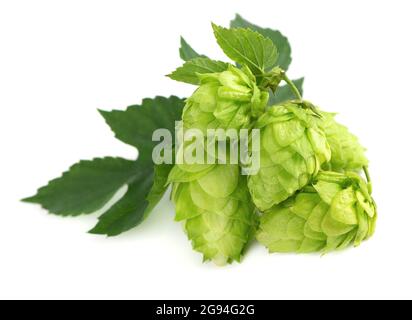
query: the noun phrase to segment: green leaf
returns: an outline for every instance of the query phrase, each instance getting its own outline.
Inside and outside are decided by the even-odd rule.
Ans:
[[[168,188],[168,178],[169,174],[174,166],[166,164],[155,165],[154,176],[154,181],[153,186],[150,192],[146,198],[148,202],[148,206],[145,211],[145,218],[149,214],[163,197]]]
[[[252,30],[239,28],[235,29],[228,29],[212,24],[215,36],[219,45],[227,56],[238,63],[248,65],[252,72],[257,75],[261,74],[266,70],[276,65],[278,54],[277,49],[272,40]]]
[[[98,224],[89,232],[93,234],[104,234],[110,236],[116,236],[133,228],[140,224],[151,212],[162,198],[169,186],[166,186],[168,175],[173,165],[161,164],[154,167],[154,172],[152,168],[140,168],[139,173],[134,182],[130,184],[124,197],[120,200],[99,218]]]
[[[40,204],[51,213],[64,216],[74,216],[94,212],[102,208],[122,186],[127,185],[128,189],[125,195],[99,218],[99,223],[89,232],[97,234],[117,235],[136,226],[144,220],[161,199],[166,189],[167,176],[170,170],[170,165],[162,165],[154,167],[152,160],[152,150],[155,144],[152,140],[153,131],[159,128],[169,129],[174,137],[175,121],[180,120],[184,103],[182,99],[173,96],[169,98],[157,97],[153,99],[144,99],[142,105],[132,106],[123,111],[100,112],[120,140],[139,149],[139,157],[137,161],[131,161],[119,158],[111,158],[95,159],[91,161],[81,161],[72,167],[60,178],[53,180],[46,186],[39,189],[38,194],[22,201]]]
[[[179,50],[180,56],[182,60],[187,61],[197,58],[206,58],[206,56],[198,54],[186,41],[182,36],[181,38],[181,46]]]
[[[132,181],[135,177],[138,171],[136,162],[118,158],[106,157],[108,158],[99,158],[89,161],[81,161],[73,166],[59,178],[50,181],[47,186],[40,188],[35,196],[24,199],[22,201],[40,204],[45,209],[54,214],[64,216],[76,216],[82,214],[88,214],[94,212],[104,206],[122,186]]]
[[[284,102],[288,100],[296,99],[296,97],[291,89],[288,85],[284,85],[279,87],[278,87],[275,93],[270,92],[269,105],[273,105],[278,104]],[[301,95],[303,95],[303,88],[304,78],[299,78],[301,79],[294,80],[292,81],[298,89]]]
[[[278,51],[278,58],[277,63],[283,70],[287,71],[288,68],[292,60],[291,53],[291,47],[287,38],[278,31],[267,28],[262,28],[249,22],[241,17],[241,16],[237,14],[234,20],[231,21],[231,28],[248,28],[254,31],[258,32],[264,36],[272,40],[276,47]]]
[[[227,70],[229,64],[224,62],[212,60],[208,58],[195,58],[195,59],[188,61],[182,66],[177,69],[168,76],[174,80],[196,85],[200,83],[198,75],[199,74],[213,73],[220,72]]]
[[[137,148],[139,152],[139,161],[152,166],[152,149],[158,143],[152,141],[152,135],[155,130],[161,128],[168,129],[174,136],[175,122],[181,120],[181,116],[184,105],[184,99],[173,96],[168,98],[162,97],[156,97],[153,99],[144,99],[141,105],[134,105],[129,107],[124,111],[117,110],[109,111],[100,111],[107,123],[115,134],[116,138],[128,144]]]
[[[115,236],[127,231],[141,223],[145,217],[145,213],[149,203],[146,199],[149,191],[153,185],[153,169],[149,167],[147,168],[140,166],[138,174],[132,183],[128,185],[128,189],[124,197],[112,206],[109,210],[99,217],[99,223],[91,230],[88,232],[95,234],[104,234],[110,236]]]

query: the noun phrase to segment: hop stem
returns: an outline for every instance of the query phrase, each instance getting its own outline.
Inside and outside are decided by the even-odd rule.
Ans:
[[[371,179],[368,168],[367,166],[363,166],[363,170],[368,183],[371,183]]]
[[[367,181],[368,190],[371,195],[372,192],[372,183],[368,168],[367,166],[363,166],[363,170]],[[376,203],[375,206],[376,208]]]
[[[282,74],[282,78],[289,86],[297,98],[297,99],[301,101],[302,99],[302,97],[299,91],[295,85],[288,77],[284,71]]]

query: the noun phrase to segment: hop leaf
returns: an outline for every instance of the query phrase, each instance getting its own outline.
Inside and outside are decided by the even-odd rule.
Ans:
[[[228,57],[234,61],[241,64],[247,65],[255,75],[261,74],[275,65],[278,58],[278,52],[276,47],[272,40],[257,32],[247,29],[242,28],[228,29],[212,24],[212,25],[216,39],[219,45]]]
[[[292,198],[272,208],[263,214],[257,236],[258,241],[267,247],[270,252],[293,252],[306,253],[319,251],[326,252],[347,247],[353,243],[356,247],[364,240],[373,235],[377,216],[374,202],[370,195],[367,185],[358,175],[350,173],[346,175],[332,172],[323,172],[318,175],[313,186],[302,191]]]
[[[325,164],[325,168],[334,171],[358,171],[368,165],[368,160],[365,155],[365,150],[359,142],[357,137],[350,132],[346,127],[336,121],[333,114],[323,112],[324,121],[322,125],[324,129],[328,142],[331,148],[332,155],[329,163]]]
[[[291,47],[287,38],[282,34],[278,31],[267,28],[263,28],[251,23],[243,18],[238,13],[233,21],[231,21],[231,28],[248,28],[261,34],[265,37],[271,39],[276,46],[278,53],[279,57],[278,58],[277,63],[283,70],[287,70],[292,60],[291,53]]]
[[[240,175],[240,169],[238,165],[220,165],[204,166],[204,170],[196,172],[189,169],[187,165],[175,165],[168,179],[174,183],[173,187],[172,198],[176,208],[176,221],[183,221],[188,237],[192,243],[194,250],[202,253],[205,261],[211,260],[218,265],[239,261],[255,229],[256,223],[253,204],[252,206],[247,190],[246,178]]]
[[[139,225],[148,215],[161,199],[167,188],[165,184],[171,167],[166,165],[154,165],[152,161],[152,150],[156,143],[151,140],[153,131],[159,128],[167,128],[173,133],[176,120],[180,120],[184,103],[183,99],[172,96],[168,98],[158,96],[153,99],[144,99],[142,104],[131,106],[124,111],[116,110],[110,112],[100,111],[118,139],[137,148],[140,154],[137,162],[113,157],[99,158],[88,161],[81,161],[73,166],[59,178],[51,180],[48,185],[39,189],[36,195],[25,199],[23,201],[40,204],[51,213],[63,216],[75,216],[92,213],[102,208],[122,186],[127,186],[127,191],[120,200],[105,211],[99,218],[99,223],[89,232],[97,234],[104,234],[110,236],[115,236]]]
[[[225,71],[228,67],[228,63],[212,60],[208,58],[204,57],[197,57],[199,58],[194,58],[184,63],[184,65],[180,67],[171,73],[169,77],[174,80],[196,85],[200,85],[199,74],[204,74],[221,72]]]
[[[137,174],[142,168],[136,161],[132,161],[120,158],[107,157],[105,158],[96,158],[92,160],[78,162],[74,165],[60,177],[52,180],[45,186],[41,187],[35,196],[23,200],[27,202],[39,204],[51,213],[62,216],[75,216],[92,213],[99,209],[110,200],[115,193],[125,184],[132,183],[136,180]]]
[[[249,177],[248,184],[254,203],[260,210],[264,211],[283,201],[308,184],[312,177],[317,174],[321,165],[330,160],[331,152],[324,133],[319,126],[319,120],[311,109],[306,109],[304,104],[293,102],[289,102],[282,105],[270,108],[258,121],[257,126],[261,131],[260,169],[257,174]]]
[[[189,61],[196,58],[206,58],[206,56],[198,53],[191,47],[183,37],[181,37],[180,41],[181,45],[179,49],[179,54],[182,60],[187,61]]]

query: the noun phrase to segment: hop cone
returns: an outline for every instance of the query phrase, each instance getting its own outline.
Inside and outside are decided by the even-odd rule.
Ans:
[[[319,126],[320,120],[312,109],[301,103],[291,101],[280,106],[275,106],[269,109],[258,121],[256,127],[261,129],[260,163],[260,169],[258,173],[249,177],[248,186],[254,203],[261,211],[265,211],[274,205],[282,202],[309,183],[310,179],[317,174],[322,164],[330,160],[331,152],[324,133]]]
[[[340,124],[334,119],[334,115],[329,113],[322,113],[324,119],[322,126],[324,129],[332,154],[330,162],[324,165],[324,168],[329,170],[341,172],[346,171],[360,171],[364,167],[368,165],[368,161],[365,155],[365,149],[360,144],[357,137],[351,133],[349,131],[346,127]]]
[[[203,253],[205,261],[210,260],[219,265],[230,263],[234,260],[239,261],[246,246],[255,231],[256,219],[253,206],[248,195],[247,185],[245,176],[240,175],[240,167],[236,165],[218,164],[214,165],[204,165],[202,171],[198,165],[195,171],[192,165],[175,165],[169,177],[173,185],[172,199],[176,208],[176,221],[183,221],[186,232],[195,250]]]
[[[249,128],[253,119],[261,115],[265,108],[269,97],[268,92],[259,90],[256,84],[256,79],[248,69],[244,68],[243,71],[233,66],[229,66],[227,71],[219,73],[214,73],[199,75],[201,83],[199,87],[187,101],[186,105],[183,112],[183,122],[185,128],[198,129],[205,133],[207,129],[234,129]]]
[[[373,234],[377,217],[375,204],[370,195],[370,191],[367,184],[356,174],[352,173],[342,174],[331,172],[323,172],[318,175],[316,183],[311,187],[307,187],[292,198],[274,207],[263,214],[256,238],[272,252],[295,252],[304,253],[320,251],[327,252],[332,250],[345,248],[352,243],[356,246]]]

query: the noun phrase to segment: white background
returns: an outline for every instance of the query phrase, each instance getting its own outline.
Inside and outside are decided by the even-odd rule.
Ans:
[[[1,189],[0,226],[0,298],[165,298],[172,299],[205,298],[248,299],[327,298],[412,298],[412,265],[411,167],[412,105],[411,101],[412,45],[410,40],[412,3],[407,0],[365,1],[239,1],[118,1],[44,1],[0,0],[0,84],[1,132],[0,185]],[[85,233],[96,223],[96,215],[77,218],[62,218],[48,214],[37,206],[20,203],[19,199],[33,194],[35,190],[79,160],[108,155],[136,157],[133,149],[115,139],[96,109],[122,109],[146,97],[174,94],[187,97],[193,88],[187,85],[176,83],[163,76],[181,64],[178,54],[179,36],[183,35],[197,50],[218,59],[224,59],[212,36],[210,22],[226,25],[236,12],[258,25],[280,29],[291,41],[294,59],[290,71],[290,77],[306,76],[305,96],[326,110],[340,112],[340,120],[360,136],[371,160],[370,170],[374,181],[374,196],[378,202],[380,215],[376,236],[358,248],[322,257],[315,255],[269,255],[264,248],[256,245],[250,250],[242,263],[223,268],[201,263],[201,256],[192,250],[179,224],[173,222],[173,208],[165,200],[143,225],[119,237],[110,239]]]

